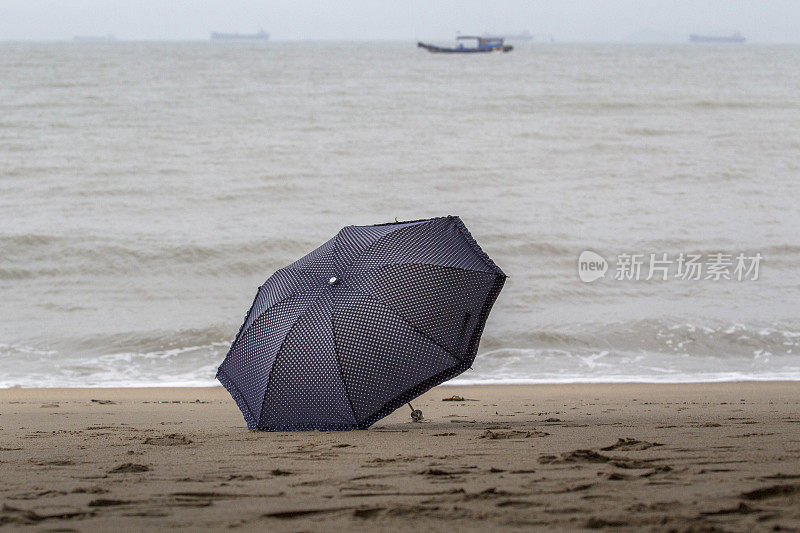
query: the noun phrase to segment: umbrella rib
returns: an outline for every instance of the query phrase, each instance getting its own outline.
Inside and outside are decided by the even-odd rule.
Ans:
[[[261,293],[263,285],[258,287],[257,291],[250,308],[245,316],[245,318],[236,335],[231,345],[230,351],[238,340],[242,334],[244,330],[251,313],[256,304]],[[257,320],[257,316],[253,321]]]
[[[290,298],[294,297],[302,291],[306,289],[302,286],[297,286],[293,291],[277,300],[265,308],[256,316],[252,319],[251,324],[257,320],[265,313],[269,310]],[[240,336],[244,333],[244,326],[250,317],[250,311],[245,315],[245,320],[237,333],[231,347],[238,341]],[[256,296],[251,305],[251,311],[263,289],[264,288],[269,280],[257,288]],[[313,277],[311,273],[302,270],[286,267],[285,267],[277,271],[284,270],[289,270]]]
[[[334,340],[334,355],[339,371],[339,375],[345,395],[347,399],[352,412],[354,421],[357,427],[359,423],[347,385],[344,379],[344,374],[338,352],[338,347],[336,339],[335,329],[333,325],[333,304],[331,308],[330,326],[332,335]]]
[[[488,256],[478,247],[476,250],[477,244],[466,236],[454,221],[454,223],[464,238],[481,261],[489,270],[479,270],[452,266],[436,265],[445,268],[450,268],[462,270],[470,272],[484,272],[488,274],[493,274],[502,273],[497,266],[492,263],[487,262]],[[367,272],[371,270],[385,266],[405,264],[413,264],[428,265],[431,263],[387,263],[387,264],[369,268],[362,272]],[[384,235],[375,241],[358,255],[363,255],[367,250],[382,239],[394,233],[394,232]],[[352,269],[353,264],[357,257],[351,261],[343,275],[349,273]],[[438,220],[434,218],[431,222]]]
[[[239,387],[221,367],[217,370],[216,378],[227,388],[228,388],[235,401],[242,411],[249,426],[250,422],[251,418],[257,428],[258,421],[254,415],[253,411],[248,404],[243,395]],[[233,388],[232,392],[228,386],[228,383]],[[249,412],[250,418],[246,417]],[[247,413],[243,410],[246,409]]]
[[[368,297],[392,312],[403,322],[419,334],[434,344],[454,359],[459,363],[463,363],[462,359],[458,357],[440,343],[421,330],[396,310],[396,309],[377,297],[360,289],[349,287],[352,290]]]
[[[319,300],[325,293],[322,290],[318,296],[311,302],[308,305],[295,319],[292,325],[284,336],[276,352],[274,361],[273,361],[267,381],[267,383],[262,401],[261,409],[259,411],[259,420],[256,422],[259,423],[264,411],[264,407],[274,372],[275,367],[277,364],[285,344],[286,340],[292,332],[298,323]]]
[[[458,217],[453,217],[452,219],[456,227],[473,250],[483,261],[488,266],[496,273],[506,277],[505,273],[501,270],[480,246],[466,227],[462,220]]]
[[[341,230],[334,236],[333,249],[333,261],[334,269],[336,269],[338,252],[339,238],[340,235],[342,230]]]
[[[479,270],[475,270],[466,268],[433,264],[429,263],[415,262],[399,262],[397,263],[389,263],[368,268],[357,273],[351,280],[356,280],[367,274],[379,269],[395,266],[423,266],[432,267],[455,270],[478,274],[484,274],[493,278],[497,276],[495,272]]]
[[[382,235],[372,242],[346,265],[343,266],[343,272],[345,273],[349,272],[349,270],[353,262],[360,256],[364,254],[371,249],[375,245],[396,232],[401,229],[412,226],[402,226],[394,229],[388,233]],[[412,227],[418,227],[433,223],[442,219],[436,217],[435,219],[431,219],[426,222],[420,223]]]
[[[256,316],[252,319],[248,328],[269,310],[289,299],[297,295],[301,291],[297,290],[280,299],[271,305],[265,308]],[[243,323],[232,344],[231,349],[239,340],[245,330],[244,326],[250,317],[249,311]],[[261,288],[260,286],[251,308],[252,309],[259,295],[260,295]]]
[[[240,396],[242,396],[238,386],[222,368],[223,365],[235,347],[244,331],[244,326],[249,316],[249,311],[240,329],[233,341],[224,360],[217,369],[217,377],[221,374],[225,375],[226,379],[235,387]],[[251,325],[270,309],[295,296],[301,291],[299,289],[278,300],[268,307],[263,310],[260,314],[251,321]],[[285,339],[289,332],[287,334],[282,341],[277,353],[276,354],[276,358],[270,370],[270,379],[272,374],[272,369],[279,353],[283,346]],[[257,426],[258,421],[254,415],[255,415],[246,402],[244,404],[250,413],[252,418],[254,419]],[[254,306],[263,285],[259,289],[254,300]],[[262,411],[263,409],[263,398],[262,400]],[[260,417],[260,410],[259,412],[259,419]],[[269,378],[268,380],[268,386],[269,384]]]

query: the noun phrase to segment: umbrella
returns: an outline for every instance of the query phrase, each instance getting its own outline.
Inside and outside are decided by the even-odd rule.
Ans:
[[[347,226],[327,242],[295,262],[277,271],[261,287],[217,375],[241,409],[249,428],[270,431],[364,429],[431,388],[464,372],[472,366],[487,316],[507,277],[482,250],[457,216],[365,226]]]

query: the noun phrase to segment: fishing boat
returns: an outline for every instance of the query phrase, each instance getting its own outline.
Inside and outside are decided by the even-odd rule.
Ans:
[[[513,50],[513,46],[504,44],[504,39],[500,38],[490,38],[478,36],[457,36],[457,46],[453,47],[442,47],[418,41],[417,46],[425,49],[432,53],[482,53],[498,51],[507,52]]]

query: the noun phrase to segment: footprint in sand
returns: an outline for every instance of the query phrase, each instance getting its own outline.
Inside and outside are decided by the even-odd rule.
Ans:
[[[619,438],[615,444],[600,449],[603,451],[642,451],[653,447],[664,446],[660,443],[640,441],[633,438]]]
[[[110,491],[101,487],[75,487],[70,493],[77,494],[104,494]]]
[[[134,501],[125,500],[109,499],[101,499],[103,498],[90,501],[88,504],[89,507],[107,507],[125,505],[135,503]]]
[[[560,456],[548,455],[541,455],[537,461],[541,464],[582,463],[605,463],[610,462],[611,458],[590,450],[573,450],[575,451],[561,453]]]
[[[95,515],[93,512],[79,511],[69,511],[50,514],[40,514],[32,510],[17,508],[4,504],[0,512],[0,526],[9,524],[28,525],[38,524],[43,521],[52,519],[57,520],[82,519]]]
[[[584,528],[589,529],[619,528],[628,525],[628,523],[624,521],[620,520],[611,520],[603,518],[596,517],[592,517],[583,524]]]
[[[145,444],[165,446],[187,445],[193,442],[192,440],[181,434],[170,434],[163,436],[146,438],[144,442]]]
[[[148,466],[140,464],[130,463],[124,463],[108,471],[109,474],[126,473],[137,473],[146,472],[150,470]]]
[[[800,485],[792,484],[786,484],[782,485],[775,485],[754,490],[748,492],[742,493],[742,497],[749,500],[762,500],[770,498],[791,496],[792,495],[800,493]]]
[[[436,468],[430,468],[419,472],[419,474],[431,477],[439,478],[441,477],[448,478],[468,473],[470,473],[465,470],[457,470],[449,471]]]
[[[257,478],[255,476],[248,474],[233,474],[228,477],[227,481],[249,481],[254,480]]]
[[[599,464],[604,463],[610,464],[619,468],[630,469],[644,469],[653,467],[652,460],[636,460],[632,459],[607,456],[591,450],[576,450],[569,452],[563,452],[560,456],[548,455],[541,455],[537,461],[541,464],[589,463]]]
[[[759,513],[763,512],[763,510],[749,506],[745,502],[740,502],[736,507],[726,508],[721,509],[713,511],[705,511],[699,512],[701,516],[730,515],[739,514],[744,514]]]
[[[318,515],[331,513],[335,513],[351,509],[347,507],[341,508],[319,509],[304,509],[273,512],[267,513],[262,515],[263,518],[271,518],[283,520],[290,520],[307,517],[313,515]]]
[[[75,464],[72,460],[68,459],[58,459],[48,460],[32,459],[29,461],[38,466],[70,466]]]
[[[800,479],[800,474],[792,474],[779,473],[771,475],[763,476],[762,475],[761,479],[769,480],[770,479]]]
[[[523,431],[519,430],[505,431],[493,431],[488,429],[483,433],[477,437],[481,439],[516,439],[536,437],[543,437],[549,435],[549,433],[540,431]]]

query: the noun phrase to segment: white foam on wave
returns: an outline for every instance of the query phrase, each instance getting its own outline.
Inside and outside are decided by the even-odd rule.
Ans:
[[[529,347],[508,346],[481,351],[471,369],[453,380],[453,384],[632,382],[665,383],[764,380],[800,380],[800,334],[795,329],[765,324],[759,326],[679,323],[670,325],[661,323],[641,322],[601,326],[573,326],[571,334],[548,331],[532,332],[524,341]],[[35,347],[30,343],[0,344],[0,387],[107,387],[216,386],[215,374],[229,347],[228,339],[219,340],[219,331],[211,330],[129,333],[114,339],[86,338],[58,347]],[[489,346],[497,346],[498,340],[490,339]],[[113,351],[101,352],[104,344]]]
[[[800,381],[800,371],[787,373],[769,373],[756,375],[739,373],[678,374],[674,374],[666,376],[655,376],[650,374],[634,375],[595,375],[591,376],[569,375],[542,375],[535,378],[504,378],[500,379],[486,378],[472,378],[460,376],[448,382],[447,385],[503,385],[526,384],[559,384],[582,383],[652,383],[656,384],[685,383],[736,382],[759,381]]]
[[[665,352],[573,349],[498,349],[479,355],[472,369],[452,380],[452,384],[574,383],[605,382],[639,382],[664,383],[737,381],[800,380],[800,357],[789,354],[774,355],[757,349],[748,356],[720,356]]]
[[[181,347],[142,353],[127,351],[83,357],[78,355],[60,353],[56,350],[38,350],[29,346],[0,344],[0,360],[4,365],[5,371],[0,378],[0,388],[21,387],[91,387],[212,386],[217,384],[214,378],[217,367],[229,345],[224,342],[213,342],[208,344]],[[15,365],[5,364],[13,360]]]

